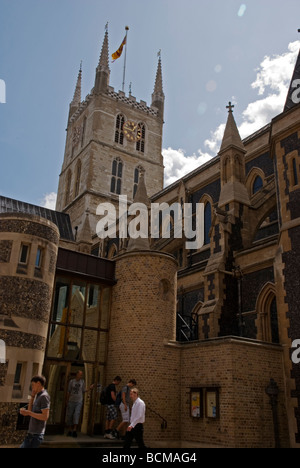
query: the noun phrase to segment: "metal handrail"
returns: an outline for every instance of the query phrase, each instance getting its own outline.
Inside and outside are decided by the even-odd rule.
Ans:
[[[163,430],[167,429],[167,420],[158,413],[148,406],[146,404],[146,410],[148,410],[157,416],[162,420],[161,427],[162,431]]]

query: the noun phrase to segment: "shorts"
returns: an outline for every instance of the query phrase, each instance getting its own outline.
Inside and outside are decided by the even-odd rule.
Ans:
[[[117,407],[114,405],[107,405],[107,409],[106,418],[108,421],[115,420],[116,420],[118,415],[117,411]]]
[[[123,402],[119,406],[122,417],[123,422],[130,422],[130,414],[129,405],[127,405],[127,411],[125,411],[125,406]]]
[[[67,406],[66,417],[66,424],[69,426],[74,425],[78,425],[80,417],[82,405],[82,401],[79,402],[75,402],[69,401]]]

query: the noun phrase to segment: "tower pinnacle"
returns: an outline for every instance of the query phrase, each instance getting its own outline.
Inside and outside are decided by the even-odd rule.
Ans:
[[[98,65],[97,70],[109,72],[109,58],[108,39],[108,28],[106,27],[104,39],[100,56]]]
[[[70,104],[69,113],[69,118],[71,118],[73,114],[74,114],[81,102],[81,94],[82,76],[82,60],[80,66],[76,84],[73,98]]]
[[[220,149],[220,153],[227,149],[229,147],[234,146],[239,149],[243,151],[245,151],[234,117],[233,116],[233,111],[234,105],[232,105],[229,101],[229,105],[225,107],[228,109],[228,117],[226,126],[222,142]]]
[[[99,92],[105,92],[109,84],[110,69],[109,68],[109,58],[108,35],[108,27],[106,24],[105,30],[105,34],[101,52],[98,65],[96,69],[95,86],[95,91],[98,95]]]
[[[152,95],[152,106],[154,106],[158,108],[161,114],[162,119],[163,118],[164,106],[164,100],[165,98],[163,90],[162,72],[161,57],[161,51],[159,51],[158,54],[158,63],[156,77],[154,89],[154,91]]]
[[[81,60],[79,72],[78,74],[77,81],[73,98],[71,105],[79,105],[81,101],[81,94],[82,76],[82,62]]]
[[[228,117],[224,134],[219,154],[220,158],[221,174],[221,191],[218,205],[222,210],[227,204],[235,213],[238,218],[237,205],[242,204],[248,206],[250,205],[249,195],[245,183],[245,157],[246,151],[240,136],[238,128],[233,115],[233,106],[230,101],[229,104],[226,108],[228,109]]]

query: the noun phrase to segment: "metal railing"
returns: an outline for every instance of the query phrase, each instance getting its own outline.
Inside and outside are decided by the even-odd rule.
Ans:
[[[158,413],[151,408],[147,405],[146,406],[146,410],[149,411],[154,414],[159,418],[161,419],[161,428],[162,430],[166,430],[167,428],[167,420]]]
[[[198,315],[194,314],[189,316],[178,313],[177,314],[177,340],[180,341],[194,341],[198,340]]]

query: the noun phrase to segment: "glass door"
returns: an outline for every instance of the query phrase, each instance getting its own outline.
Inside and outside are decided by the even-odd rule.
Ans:
[[[71,363],[55,362],[47,361],[44,372],[47,380],[46,388],[50,396],[51,401],[50,406],[50,413],[47,425],[47,433],[54,434],[64,434],[65,424],[66,402],[68,385],[71,368]]]

